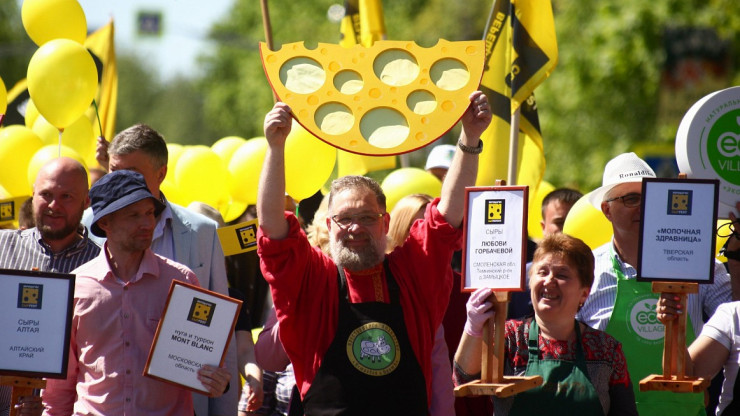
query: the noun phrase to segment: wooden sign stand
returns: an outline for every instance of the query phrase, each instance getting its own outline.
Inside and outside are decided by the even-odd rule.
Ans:
[[[664,329],[663,374],[659,375],[653,374],[642,379],[639,383],[640,391],[669,391],[681,393],[695,393],[703,391],[709,386],[710,381],[701,378],[686,376],[686,325],[688,317],[687,308],[687,298],[689,293],[698,293],[698,283],[692,282],[661,282],[657,281],[652,283],[652,292],[657,293],[674,293],[678,295],[680,308],[684,313],[680,314],[677,319],[673,320],[666,324]],[[678,173],[678,179],[687,179],[687,173]]]
[[[669,322],[665,326],[663,361],[663,375],[654,374],[644,378],[639,383],[640,391],[669,391],[681,393],[695,393],[703,391],[709,386],[711,380],[686,376],[686,345],[687,299],[688,293],[698,293],[698,283],[652,282],[652,291],[660,293],[677,293],[681,310],[685,312],[680,314],[677,319]]]
[[[464,384],[455,388],[454,393],[456,397],[492,395],[501,398],[509,397],[541,385],[543,381],[541,376],[503,376],[505,353],[504,349],[505,329],[505,324],[509,300],[510,292],[493,292],[489,299],[493,300],[493,307],[495,311],[495,324],[489,320],[484,324],[482,343],[481,379]]]
[[[30,396],[34,395],[34,390],[38,389],[42,389],[46,387],[46,380],[42,379],[22,377],[6,376],[0,376],[0,385],[8,385],[12,387],[10,412],[9,416],[16,416],[19,410],[14,407],[19,401],[21,397]]]

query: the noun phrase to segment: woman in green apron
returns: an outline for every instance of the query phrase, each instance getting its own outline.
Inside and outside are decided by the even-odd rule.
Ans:
[[[530,273],[529,284],[535,316],[524,320],[507,320],[505,331],[504,375],[542,375],[543,385],[506,399],[493,398],[495,415],[636,415],[635,400],[621,344],[608,334],[575,321],[575,314],[588,296],[593,281],[594,259],[590,248],[579,239],[563,234],[554,234],[543,239],[535,253]],[[467,305],[467,320],[464,332],[455,355],[454,376],[456,384],[463,384],[480,378],[483,323],[493,317],[492,303],[487,300],[491,294],[490,289],[481,288],[472,295]]]

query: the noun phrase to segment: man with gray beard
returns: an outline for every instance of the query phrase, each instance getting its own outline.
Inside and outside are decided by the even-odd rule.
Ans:
[[[479,137],[491,121],[491,112],[485,95],[477,91],[470,96],[471,103],[462,118],[462,131],[453,161],[442,187],[441,198],[428,205],[424,219],[413,224],[406,242],[388,255],[384,255],[390,219],[382,190],[375,180],[359,176],[341,177],[332,183],[328,204],[327,225],[329,231],[331,258],[310,246],[295,217],[283,211],[285,187],[285,140],[291,128],[290,107],[278,102],[267,115],[264,124],[268,147],[260,181],[257,206],[260,223],[258,246],[263,274],[270,285],[280,327],[280,339],[292,363],[306,415],[427,414],[431,395],[431,352],[435,334],[444,314],[452,285],[451,255],[461,244],[465,186],[474,185],[482,143]]]

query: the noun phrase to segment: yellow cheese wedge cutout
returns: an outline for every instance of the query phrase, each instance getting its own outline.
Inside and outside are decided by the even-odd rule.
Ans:
[[[431,143],[454,126],[469,105],[469,95],[478,88],[483,71],[485,56],[484,41],[468,41],[452,42],[441,40],[434,47],[424,48],[411,41],[378,41],[368,48],[358,45],[348,48],[333,44],[320,44],[314,49],[306,49],[302,42],[286,44],[278,51],[270,51],[264,42],[259,45],[265,74],[277,96],[291,107],[294,116],[301,125],[317,137],[334,146],[350,152],[366,155],[391,155],[409,152]]]

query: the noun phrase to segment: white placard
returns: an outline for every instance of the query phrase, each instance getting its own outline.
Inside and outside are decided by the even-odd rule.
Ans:
[[[0,269],[0,327],[2,331],[0,338],[0,374],[30,377],[66,378],[75,276],[71,274],[48,273]]]
[[[144,372],[144,375],[180,385],[192,390],[208,393],[197,377],[197,372],[204,364],[219,367],[222,363],[231,337],[242,302],[238,300],[188,284],[173,280],[163,316],[159,324]]]
[[[664,179],[644,178],[642,191],[643,199],[638,258],[638,280],[647,281],[682,281],[704,283],[713,282],[715,243],[719,181],[715,180]]]
[[[525,281],[527,208],[528,204],[528,187],[502,186],[498,187],[466,188],[466,209],[464,223],[464,231],[465,245],[463,251],[462,273],[464,290],[471,290],[483,287],[489,287],[495,290],[508,291],[519,291],[524,289]]]

